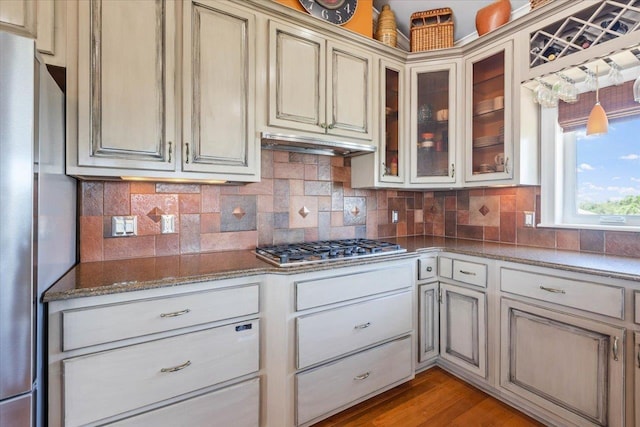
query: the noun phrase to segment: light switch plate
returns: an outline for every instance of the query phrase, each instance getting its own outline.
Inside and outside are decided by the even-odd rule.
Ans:
[[[133,236],[137,235],[137,216],[112,216],[112,231],[111,236],[116,237]]]
[[[391,222],[394,223],[398,223],[399,219],[399,215],[398,211],[394,210],[392,210],[391,213]]]

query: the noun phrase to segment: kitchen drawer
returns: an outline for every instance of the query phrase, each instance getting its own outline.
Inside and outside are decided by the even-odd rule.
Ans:
[[[634,315],[635,321],[635,323],[640,324],[640,292],[635,290],[634,294],[635,316]]]
[[[113,304],[81,309],[66,310],[62,312],[63,329],[62,346],[64,351],[170,330],[257,313],[259,309],[259,284],[191,293],[169,297],[158,298],[118,304]]]
[[[308,315],[296,318],[297,330],[297,367],[301,369],[315,364],[411,331],[412,327],[412,294],[409,290],[397,294]]]
[[[257,371],[259,367],[259,320],[252,320],[116,349],[63,360],[63,376],[64,418],[66,426],[82,425],[118,414]]]
[[[238,427],[255,427],[259,425],[260,402],[259,396],[260,380],[256,378],[199,396],[113,423],[107,425],[117,427],[179,426],[183,425],[219,427],[233,426]]]
[[[387,386],[413,377],[411,338],[407,336],[403,338],[348,357],[328,365],[296,375],[297,397],[296,405],[297,409],[297,425],[306,423],[332,411],[373,393]]]
[[[399,289],[410,287],[415,279],[409,264],[405,265],[379,269],[375,269],[363,272],[346,275],[326,277],[310,280],[295,282],[296,298],[296,309],[301,310],[353,299]]]
[[[418,259],[418,279],[423,280],[435,278],[437,274],[437,257],[424,257]]]
[[[620,319],[623,319],[624,311],[624,288],[617,287],[537,273],[506,268],[501,268],[501,290],[507,292],[548,302],[562,305]]]
[[[453,262],[452,278],[457,281],[477,286],[483,287],[487,287],[487,265],[478,263],[465,261],[454,259]]]

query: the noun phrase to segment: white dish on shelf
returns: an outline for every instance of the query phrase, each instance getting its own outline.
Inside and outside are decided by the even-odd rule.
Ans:
[[[499,137],[490,135],[491,136],[486,136],[475,138],[473,141],[473,147],[478,148],[486,147],[489,146],[497,144],[499,141]]]
[[[492,98],[490,99],[484,100],[479,102],[475,105],[474,106],[474,114],[479,115],[483,114],[488,113],[494,110],[494,99]]]

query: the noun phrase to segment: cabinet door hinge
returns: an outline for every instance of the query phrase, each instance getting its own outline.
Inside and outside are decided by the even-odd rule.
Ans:
[[[438,290],[438,301],[441,305],[442,303],[442,290],[440,287]]]

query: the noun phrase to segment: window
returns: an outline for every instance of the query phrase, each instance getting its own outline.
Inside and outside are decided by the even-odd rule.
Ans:
[[[640,104],[634,103],[629,82],[621,86],[608,88],[600,91],[600,98],[609,118],[609,132],[604,135],[586,136],[586,120],[595,100],[587,93],[581,107],[575,104],[542,110],[542,177],[541,210],[543,226],[628,230],[640,231]],[[630,101],[619,99],[621,94],[625,94],[625,88],[629,93]]]

